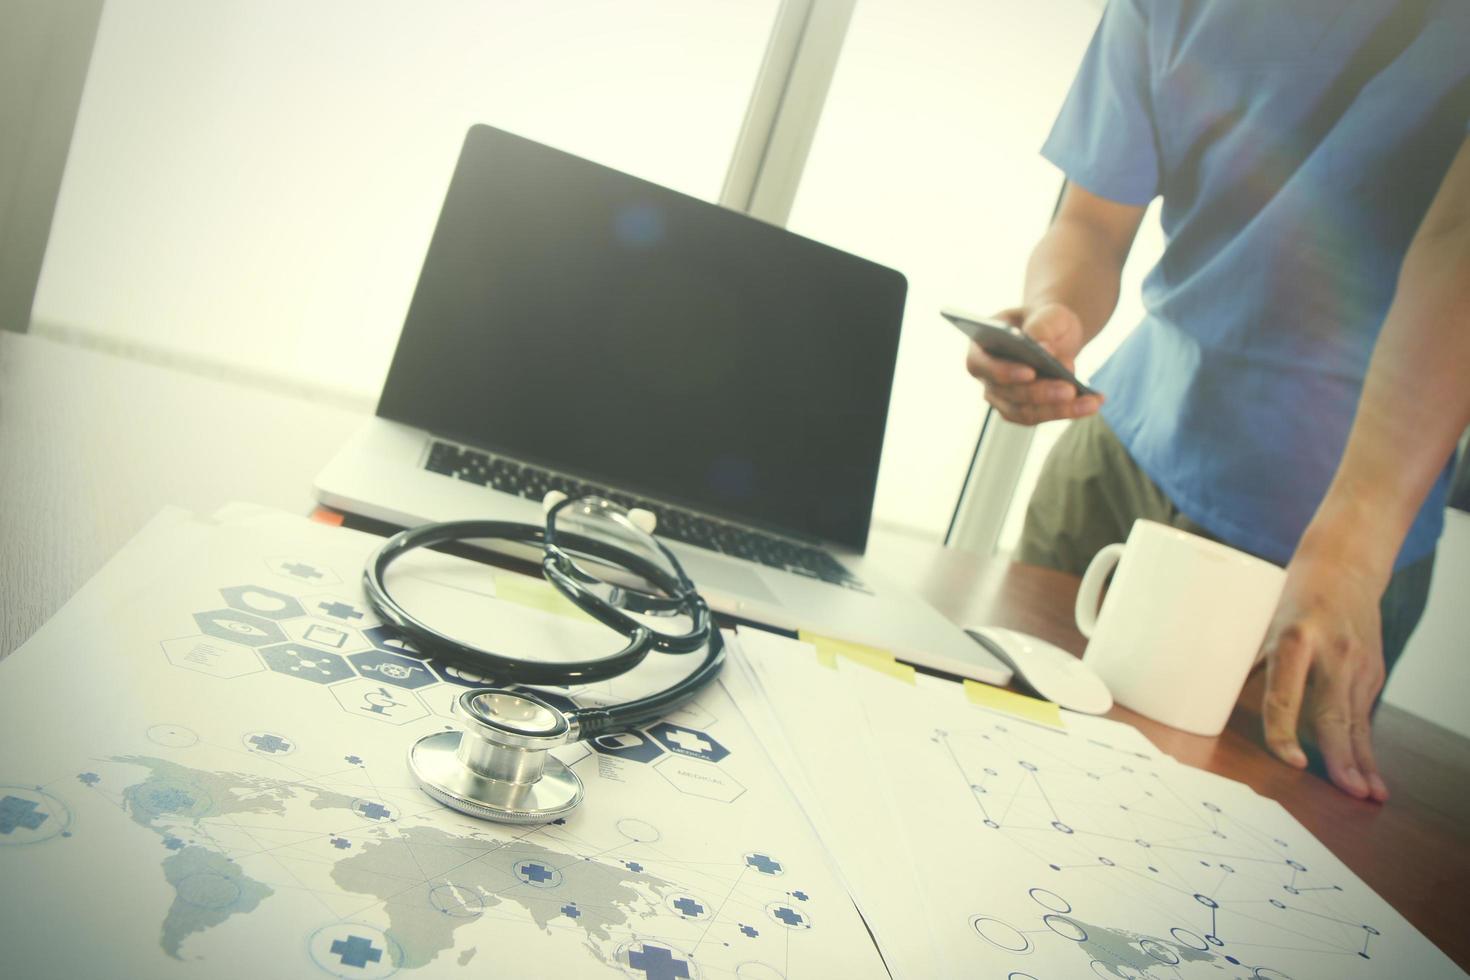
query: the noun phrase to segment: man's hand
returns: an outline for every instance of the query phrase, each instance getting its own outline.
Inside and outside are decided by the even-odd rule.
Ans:
[[[1095,413],[1101,405],[1101,396],[1091,395],[1079,397],[1072,383],[1054,379],[1038,379],[1033,368],[1018,362],[990,356],[977,344],[971,343],[966,364],[970,373],[985,384],[985,399],[1010,421],[1028,425],[1058,419],[1075,418]],[[996,314],[996,318],[1019,327],[1072,371],[1077,355],[1087,338],[1082,322],[1072,310],[1058,303],[1048,303],[1032,310],[1008,309]]]
[[[1304,769],[1308,760],[1298,740],[1298,721],[1304,712],[1333,783],[1353,797],[1385,801],[1389,795],[1373,756],[1370,733],[1370,711],[1384,681],[1379,604],[1382,582],[1355,571],[1352,564],[1300,553],[1289,563],[1283,593],[1263,647],[1268,663],[1263,711],[1266,741],[1271,751],[1288,764]]]
[[[1295,732],[1309,676],[1312,702],[1307,711],[1333,782],[1353,796],[1385,800],[1388,794],[1376,767],[1370,742],[1369,712],[1384,679],[1378,606],[1408,529],[1470,419],[1470,386],[1464,385],[1464,365],[1470,362],[1470,282],[1463,273],[1470,264],[1470,138],[1465,139],[1405,255],[1394,298],[1379,334],[1343,459],[1289,566],[1283,595],[1264,647],[1269,660],[1264,712],[1267,743],[1281,759],[1299,767],[1306,763]]]

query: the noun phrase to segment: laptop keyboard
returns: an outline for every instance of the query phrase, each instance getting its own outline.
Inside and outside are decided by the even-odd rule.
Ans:
[[[434,440],[425,465],[427,470],[540,502],[549,491],[558,490],[570,496],[599,495],[628,508],[643,508],[655,514],[659,536],[866,593],[872,592],[826,551],[756,531],[745,529],[668,505],[660,504],[484,452]]]

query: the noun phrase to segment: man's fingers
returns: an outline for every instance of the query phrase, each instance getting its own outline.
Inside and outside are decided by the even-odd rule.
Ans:
[[[971,375],[988,384],[998,384],[1009,385],[1026,383],[1035,379],[1035,371],[1030,366],[1006,359],[993,357],[987,353],[976,343],[972,341],[967,354],[966,367]]]
[[[1331,669],[1319,669],[1316,676],[1315,701],[1313,708],[1313,719],[1316,735],[1329,776],[1334,784],[1354,797],[1364,798],[1370,795],[1369,781],[1359,765],[1358,742],[1367,740],[1367,725],[1364,717],[1361,732],[1355,731],[1356,721],[1353,702],[1353,677],[1334,663]]]
[[[1020,328],[1024,322],[1025,316],[1025,310],[1020,307],[1014,307],[997,311],[992,318],[1006,323],[1015,328]]]
[[[1070,371],[1075,371],[1074,358],[1070,356],[1064,348],[1065,346],[1062,338],[1054,339],[1046,337],[1036,338],[1037,344],[1054,357]]]
[[[1095,413],[1100,406],[1100,400],[1093,396],[1074,398],[1064,402],[1023,403],[1010,400],[1005,395],[1010,389],[986,388],[986,400],[999,411],[1004,418],[1017,424],[1030,425],[1061,419],[1075,418]]]
[[[994,390],[987,388],[986,399],[1004,418],[1013,423],[1024,425],[1034,425],[1060,417],[1050,413],[1047,406],[1015,404],[1006,399]]]
[[[1051,380],[1039,380],[1028,384],[991,386],[1004,389],[997,393],[1000,398],[1014,405],[1063,406],[1079,397],[1076,388],[1068,382]]]
[[[1377,765],[1371,742],[1371,715],[1373,704],[1383,684],[1382,671],[1370,670],[1361,671],[1354,681],[1351,698],[1352,714],[1350,721],[1350,737],[1358,767],[1365,777],[1371,798],[1379,803],[1388,800],[1389,792]]]
[[[1377,766],[1371,743],[1371,725],[1368,715],[1364,714],[1350,717],[1348,729],[1352,754],[1356,769],[1361,775],[1367,796],[1379,802],[1387,801],[1388,791]]]
[[[1371,745],[1370,724],[1372,707],[1385,673],[1379,642],[1381,627],[1378,612],[1381,587],[1365,569],[1346,565],[1330,547],[1324,552],[1299,550],[1288,565],[1285,583],[1263,650],[1269,660],[1263,709],[1266,738],[1272,752],[1299,768],[1307,762],[1297,737],[1298,728],[1313,735],[1331,781],[1342,791],[1357,798],[1387,799],[1387,792]]]
[[[1071,368],[1071,362],[1085,341],[1085,334],[1077,314],[1069,308],[1059,304],[1047,304],[1030,311],[1022,327],[1025,333]]]
[[[1263,706],[1263,718],[1267,745],[1276,756],[1295,768],[1306,768],[1307,759],[1297,738],[1297,725],[1312,657],[1308,635],[1299,627],[1292,625],[1268,641],[1266,688]]]

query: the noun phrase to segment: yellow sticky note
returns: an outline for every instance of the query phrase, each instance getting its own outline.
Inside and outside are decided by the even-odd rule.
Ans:
[[[586,620],[590,619],[577,606],[544,580],[510,572],[495,572],[494,577],[497,598],[523,607],[535,609],[555,615]]]
[[[898,662],[890,652],[878,648],[810,633],[806,631],[798,631],[799,640],[815,646],[818,663],[835,670],[838,656],[912,685],[915,681],[915,672],[912,666]]]
[[[966,679],[963,684],[967,698],[976,705],[1024,720],[1061,730],[1066,728],[1056,704],[1023,695],[1001,688]]]

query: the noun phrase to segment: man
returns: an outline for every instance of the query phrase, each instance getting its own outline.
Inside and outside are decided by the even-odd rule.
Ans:
[[[1137,516],[1169,522],[1287,566],[1286,586],[1267,638],[1266,739],[1272,751],[1291,766],[1305,767],[1297,721],[1310,725],[1333,783],[1355,797],[1384,801],[1389,795],[1370,748],[1370,714],[1387,672],[1423,611],[1455,440],[1470,421],[1470,62],[1470,5],[1460,0],[1301,0],[1243,5],[1216,0],[1111,0],[1043,153],[1069,180],[1053,223],[1030,257],[1022,307],[1002,313],[1069,365],[1115,309],[1120,272],[1148,202],[1161,194],[1168,245],[1143,287],[1147,317],[1093,380],[1106,402],[971,347],[967,364],[1000,414],[1021,424],[1075,418],[1048,460],[1027,516],[1020,559],[1079,572],[1101,545],[1123,539]]]

